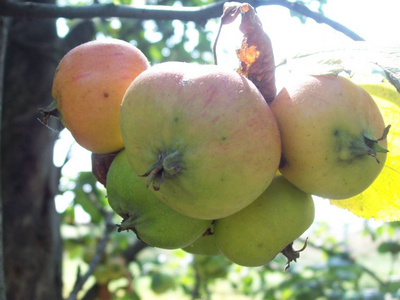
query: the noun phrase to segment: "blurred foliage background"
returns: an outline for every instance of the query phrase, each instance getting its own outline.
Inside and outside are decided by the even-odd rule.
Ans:
[[[193,255],[181,250],[165,250],[147,247],[140,242],[132,232],[123,232],[111,231],[105,250],[97,267],[79,295],[87,295],[82,299],[97,299],[88,297],[90,290],[96,290],[98,299],[117,299],[315,299],[398,299],[400,295],[399,261],[400,245],[399,241],[400,229],[400,222],[383,223],[378,226],[365,221],[364,228],[355,236],[344,239],[334,233],[327,223],[317,221],[306,234],[309,239],[307,247],[296,264],[292,264],[286,272],[283,271],[287,259],[280,254],[268,265],[256,268],[242,267],[231,263],[221,255],[216,256]],[[64,260],[64,281],[66,295],[71,290],[77,270],[86,271],[104,235],[105,215],[112,214],[112,222],[116,224],[121,222],[121,218],[113,214],[107,203],[104,188],[98,184],[90,172],[80,172],[76,178],[65,181],[62,187],[62,193],[73,193],[72,201],[62,214],[63,218],[62,232],[65,247]],[[75,213],[82,209],[91,217],[82,223]],[[295,242],[295,248],[301,248],[304,242],[304,237]],[[345,227],[343,233],[350,233],[351,229]]]
[[[117,232],[114,224],[120,223],[121,219],[113,213],[108,205],[104,187],[96,181],[90,170],[77,170],[61,173],[60,192],[56,199],[57,206],[62,218],[61,230],[65,248],[63,262],[64,296],[68,297],[74,286],[77,276],[85,273],[91,264],[96,267],[78,294],[78,299],[372,299],[400,299],[400,222],[384,223],[364,221],[355,235],[350,224],[342,220],[336,222],[348,225],[331,228],[332,224],[318,220],[300,240],[295,242],[295,248],[301,248],[307,235],[309,239],[307,248],[301,255],[300,259],[284,272],[285,258],[279,254],[269,265],[257,268],[246,268],[231,263],[221,256],[196,256],[180,250],[162,250],[148,247],[140,242],[132,232]],[[205,25],[192,22],[108,18],[96,18],[91,20],[68,19],[57,19],[58,36],[65,39],[83,32],[92,32],[93,38],[113,37],[128,41],[140,48],[153,64],[173,60],[203,63],[213,63],[212,46],[218,24],[218,19],[209,20]],[[59,0],[58,5],[89,5],[95,3],[108,3],[134,5],[146,4],[180,6],[199,6],[214,2],[206,0],[151,0],[147,1],[135,0]],[[67,168],[74,155],[89,160],[91,156],[82,156],[82,152],[54,152],[63,158],[59,168]],[[237,34],[233,37],[231,31],[222,43],[222,54],[233,52]],[[306,0],[304,5],[322,13],[328,4],[326,0]],[[300,26],[308,21],[304,16],[290,11],[291,17],[299,21]],[[237,67],[233,61],[232,68]]]

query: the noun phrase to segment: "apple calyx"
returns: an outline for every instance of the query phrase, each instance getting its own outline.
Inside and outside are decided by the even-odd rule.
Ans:
[[[137,229],[136,231],[135,223],[136,219],[135,215],[130,215],[132,216],[127,215],[123,220],[120,225],[116,225],[118,229],[117,228],[118,232],[133,230],[132,231],[134,232],[138,239],[144,243],[140,238]]]
[[[390,151],[379,145],[378,142],[387,138],[391,125],[388,125],[384,130],[382,135],[381,137],[377,139],[371,135],[367,134],[369,133],[365,133],[363,134],[365,142],[365,143],[369,149],[367,150],[367,154],[374,157],[376,159],[377,163],[381,163],[380,162],[377,157],[377,153],[386,153]]]
[[[307,246],[308,236],[305,240],[304,245],[301,249],[297,250],[294,250],[293,246],[293,242],[292,242],[284,248],[281,252],[287,259],[287,262],[285,266],[284,271],[286,271],[290,268],[290,264],[292,261],[297,262],[297,260],[300,256],[300,252],[304,251]]]
[[[146,181],[146,185],[147,189],[151,183],[153,188],[156,191],[160,190],[160,186],[164,181],[166,176],[172,176],[177,174],[181,169],[181,154],[177,151],[170,153],[164,152],[160,153],[158,162],[151,167],[149,171],[139,175],[141,177],[147,177]]]
[[[339,149],[338,156],[340,160],[346,161],[350,161],[357,157],[368,155],[374,157],[377,163],[381,163],[377,157],[377,153],[386,153],[390,151],[379,145],[378,142],[382,140],[386,139],[391,125],[388,125],[384,130],[382,135],[380,138],[376,138],[371,134],[365,131],[360,138],[354,139],[355,138],[345,134],[341,134],[339,130],[336,130],[333,134],[339,138]]]
[[[213,229],[210,227],[202,234],[202,237],[209,236],[213,235],[214,233]]]

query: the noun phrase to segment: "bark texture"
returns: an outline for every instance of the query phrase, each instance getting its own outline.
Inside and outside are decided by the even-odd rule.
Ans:
[[[59,228],[59,220],[54,205],[54,197],[57,191],[59,172],[53,165],[53,144],[58,135],[44,126],[38,121],[38,109],[51,102],[51,88],[53,75],[58,62],[55,49],[57,38],[54,20],[39,20],[18,19],[10,21],[5,66],[2,126],[1,160],[4,239],[4,264],[7,295],[7,299],[62,299],[61,265],[62,244]]]
[[[54,197],[57,193],[60,171],[53,165],[53,152],[54,142],[58,136],[58,132],[47,128],[37,119],[40,118],[39,109],[49,105],[52,100],[51,90],[54,73],[61,58],[72,48],[93,38],[95,34],[94,23],[88,20],[77,23],[63,40],[57,37],[55,19],[36,19],[14,18],[10,22],[5,60],[5,65],[1,133],[1,197],[3,208],[4,264],[7,299],[18,300],[33,300],[62,299],[62,241],[60,233],[60,221],[54,205]],[[60,123],[56,122],[55,127],[60,129]]]

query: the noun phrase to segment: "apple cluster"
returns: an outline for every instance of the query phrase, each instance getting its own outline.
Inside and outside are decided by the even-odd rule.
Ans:
[[[189,253],[207,255],[223,255],[233,262],[245,266],[260,266],[270,262],[280,251],[287,256],[289,261],[298,259],[299,253],[291,248],[292,243],[310,227],[314,219],[314,201],[312,195],[333,199],[343,199],[359,194],[375,180],[385,163],[387,129],[377,107],[368,93],[344,77],[328,75],[292,77],[271,104],[267,103],[258,89],[249,79],[235,71],[218,66],[178,62],[166,62],[151,66],[143,53],[127,42],[112,39],[85,43],[73,49],[61,60],[53,81],[53,95],[63,123],[71,132],[78,143],[93,153],[93,173],[105,185],[110,206],[123,220],[118,226],[118,231],[131,230],[142,241],[150,246],[168,249],[182,248]]]

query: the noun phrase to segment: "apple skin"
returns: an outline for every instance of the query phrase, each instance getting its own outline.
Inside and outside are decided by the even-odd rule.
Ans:
[[[192,254],[201,255],[215,256],[221,254],[216,244],[215,235],[216,234],[211,233],[209,234],[204,234],[192,244],[184,248],[182,248],[184,251]]]
[[[240,210],[252,202],[267,188],[278,168],[280,157],[280,137],[276,121],[269,107],[255,85],[238,73],[213,65],[201,65],[178,62],[169,62],[156,65],[140,74],[132,83],[125,94],[121,107],[121,129],[128,158],[133,170],[138,174],[155,174],[155,164],[160,161],[160,155],[168,156],[170,160],[167,165],[163,162],[160,186],[153,185],[155,194],[163,201],[181,213],[195,218],[211,220],[227,216]]]
[[[175,249],[188,246],[198,239],[211,225],[211,221],[196,219],[180,214],[161,201],[150,191],[146,188],[144,180],[136,175],[132,170],[128,162],[125,150],[122,150],[114,159],[108,172],[106,186],[108,202],[112,209],[124,219],[119,227],[119,231],[126,230],[133,230],[140,240],[150,246],[166,249]]]
[[[146,57],[138,48],[127,42],[117,39],[105,39],[86,42],[70,50],[60,61],[53,79],[52,94],[57,103],[58,109],[61,115],[61,121],[80,145],[92,152],[104,154],[120,150],[124,147],[119,124],[120,107],[124,93],[134,78],[150,66]]]
[[[271,108],[278,122],[281,134],[282,144],[282,161],[279,170],[290,182],[305,192],[322,197],[337,199],[347,198],[359,194],[369,186],[379,174],[385,164],[386,153],[376,153],[376,157],[368,154],[369,148],[365,141],[365,133],[378,139],[383,135],[385,124],[378,108],[371,96],[363,89],[344,77],[329,75],[310,76],[290,77],[287,85],[280,92],[272,104]],[[387,144],[385,139],[378,142],[379,146],[386,148]]]
[[[290,183],[281,175],[276,175],[273,181],[263,194],[254,202],[242,210],[228,217],[217,220],[214,225],[216,242],[217,246],[223,255],[233,262],[243,266],[261,266],[269,262],[289,244],[304,233],[314,221],[315,209],[312,197],[298,189]]]

